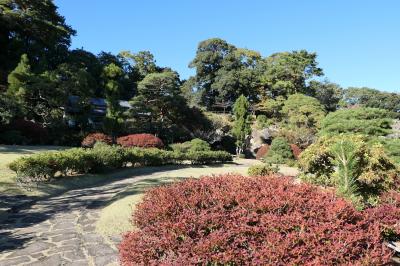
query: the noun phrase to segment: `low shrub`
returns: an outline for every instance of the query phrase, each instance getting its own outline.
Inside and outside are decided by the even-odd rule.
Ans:
[[[183,143],[179,143],[171,144],[170,147],[173,151],[181,152],[185,153],[186,152],[208,151],[212,150],[211,149],[210,145],[205,141],[197,138]]]
[[[133,135],[122,136],[124,137],[119,137],[117,140],[117,144],[118,144],[124,147],[130,147],[151,148],[163,148],[164,146],[162,140],[155,136],[150,134],[131,134]]]
[[[261,146],[257,151],[256,155],[256,159],[260,160],[264,158],[268,152],[270,147],[268,144],[265,144]]]
[[[18,131],[19,131],[22,136],[27,139],[29,144],[43,144],[47,143],[49,139],[49,135],[47,129],[42,126],[41,124],[26,120],[22,119],[17,119],[14,121],[8,126],[9,130]]]
[[[266,115],[258,115],[256,119],[256,125],[257,129],[263,129],[268,127],[272,125],[272,121],[269,119],[268,119]]]
[[[123,167],[140,165],[141,166],[158,166],[172,164],[181,164],[185,163],[198,164],[203,164],[222,163],[232,161],[232,157],[229,153],[222,151],[204,151],[183,153],[152,148],[147,149],[137,148],[125,148],[118,146],[112,146],[99,142],[91,149],[79,148],[75,148],[62,151],[40,153],[25,157],[19,158],[10,164],[9,168],[17,173],[17,179],[22,183],[39,182],[49,180],[59,175],[64,175],[81,174],[90,172],[95,173],[109,169],[118,169]]]
[[[290,147],[292,151],[293,155],[296,160],[298,160],[300,155],[302,151],[299,147],[298,145],[294,144],[290,144]]]
[[[13,145],[21,145],[29,143],[29,139],[28,139],[22,135],[20,131],[14,130],[6,130],[8,131],[1,132],[0,135],[0,143],[4,144]]]
[[[87,135],[83,140],[80,146],[87,148],[91,148],[98,142],[102,142],[106,144],[111,145],[113,142],[112,138],[109,136],[105,134],[101,133],[94,133]]]
[[[284,164],[291,160],[294,160],[295,158],[293,154],[292,150],[287,140],[281,137],[276,137],[278,138],[274,138],[272,142],[269,150],[265,157],[265,161],[270,163],[279,164]]]
[[[251,176],[267,176],[272,175],[278,173],[279,169],[279,167],[275,165],[264,163],[266,164],[263,164],[253,165],[248,168],[248,174]]]
[[[398,220],[400,208],[393,204],[384,204],[378,207],[359,212],[346,200],[336,197],[334,193],[308,184],[295,184],[292,179],[285,177],[246,177],[234,175],[227,175],[192,179],[152,189],[146,193],[143,200],[138,206],[133,217],[137,230],[125,234],[119,248],[121,265],[284,265],[387,265],[394,253],[383,243],[389,232],[392,238],[398,238],[400,231]]]
[[[366,137],[361,135],[355,135],[344,134],[336,136],[324,136],[318,139],[318,141],[309,147],[301,154],[299,162],[303,174],[301,178],[305,181],[320,185],[335,187],[340,191],[350,192],[362,196],[367,202],[369,197],[373,197],[378,196],[382,193],[391,189],[396,189],[400,187],[400,181],[399,170],[392,160],[386,154],[382,145],[378,144],[369,144]]]

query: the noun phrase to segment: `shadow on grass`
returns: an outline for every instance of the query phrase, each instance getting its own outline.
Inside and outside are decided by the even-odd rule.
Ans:
[[[62,150],[71,148],[72,147],[58,146],[44,146],[40,145],[36,146],[14,145],[0,145],[0,153],[5,154],[14,154],[18,153],[25,154],[33,154],[37,152],[53,150],[52,151],[58,150]]]
[[[9,208],[1,223],[0,232],[0,252],[11,249],[14,250],[19,248],[32,239],[34,235],[23,233],[34,226],[51,218],[58,213],[70,212],[76,210],[102,208],[123,197],[137,193],[142,193],[148,188],[179,180],[184,178],[160,178],[159,176],[166,172],[173,170],[191,168],[206,168],[211,166],[173,165],[168,166],[131,168],[94,175],[84,175],[72,177],[64,177],[49,183],[39,184],[35,189],[46,196],[9,195],[5,194],[0,197],[1,204]],[[150,176],[137,181],[134,186],[130,186],[126,179],[133,176],[132,182],[144,176]],[[223,164],[212,165],[212,167],[223,167]]]

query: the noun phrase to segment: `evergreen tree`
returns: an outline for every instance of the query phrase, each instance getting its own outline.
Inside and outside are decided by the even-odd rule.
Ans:
[[[241,154],[245,148],[246,144],[246,139],[251,132],[251,118],[249,109],[250,105],[248,101],[244,95],[241,95],[236,101],[233,108],[234,116],[235,121],[232,129],[232,133],[236,139],[236,147],[237,155]]]
[[[111,63],[104,68],[103,75],[105,82],[104,86],[105,90],[105,94],[107,105],[107,110],[105,124],[105,130],[110,134],[114,135],[121,125],[123,121],[121,108],[119,102],[121,95],[122,87],[119,80],[120,80],[123,74],[123,70],[118,66],[113,63]]]
[[[34,76],[32,72],[31,73],[31,68],[28,57],[25,53],[21,57],[20,61],[17,66],[8,76],[8,84],[9,84],[7,92],[10,95],[18,99],[19,103],[23,104],[30,91],[30,86],[32,85]]]

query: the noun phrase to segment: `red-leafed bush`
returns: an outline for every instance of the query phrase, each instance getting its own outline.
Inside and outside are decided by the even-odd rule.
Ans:
[[[22,134],[21,135],[27,138],[29,144],[43,144],[47,143],[49,139],[49,135],[47,129],[42,126],[41,124],[27,120],[22,119],[18,119],[14,121],[9,125],[9,129],[12,130],[18,131]]]
[[[400,233],[400,208],[394,205],[384,204],[377,208],[359,212],[348,202],[335,196],[333,191],[324,190],[308,184],[295,184],[292,179],[285,177],[247,177],[231,175],[193,179],[167,186],[154,188],[146,193],[143,202],[139,204],[133,219],[139,229],[125,235],[119,248],[122,265],[382,265],[390,261],[392,251],[384,245],[383,232]]]
[[[118,144],[124,147],[132,147],[153,148],[163,148],[164,146],[162,140],[155,136],[150,134],[131,134],[133,135],[122,136],[124,137],[119,137],[117,140],[117,144]]]
[[[95,144],[97,142],[102,142],[106,144],[111,145],[113,142],[111,137],[105,134],[101,133],[94,133],[90,134],[84,138],[81,144],[82,147],[88,148],[92,148]]]
[[[290,144],[291,149],[296,160],[298,160],[300,155],[302,151],[299,147],[298,145],[294,144]]]
[[[260,159],[264,158],[267,153],[268,153],[270,146],[267,144],[265,144],[261,146],[258,150],[256,154],[256,159],[260,160]]]

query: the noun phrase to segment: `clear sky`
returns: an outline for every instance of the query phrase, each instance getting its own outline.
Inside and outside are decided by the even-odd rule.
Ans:
[[[353,86],[366,86],[383,90],[400,92],[400,0],[260,0],[256,1],[234,0],[111,0],[55,0],[60,12],[77,32],[72,42],[72,48],[83,48],[94,53],[105,51],[116,53],[122,50],[137,52],[141,50],[150,50],[154,55],[159,66],[169,66],[180,73],[182,79],[194,74],[194,70],[188,68],[188,63],[193,59],[198,42],[208,38],[219,37],[236,46],[260,51],[263,56],[267,56],[274,52],[306,49],[317,53],[319,62],[329,80],[337,83],[344,87]]]

